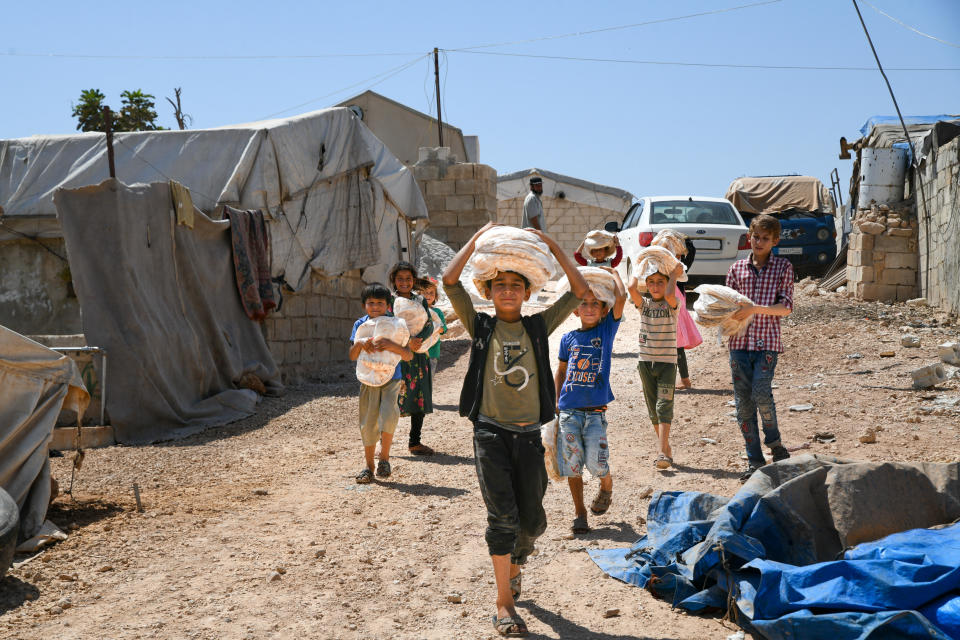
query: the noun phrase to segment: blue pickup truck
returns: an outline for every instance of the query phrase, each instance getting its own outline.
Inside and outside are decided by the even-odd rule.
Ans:
[[[792,262],[797,278],[809,275],[822,277],[836,257],[835,206],[831,192],[817,179],[809,176],[789,175],[771,176],[741,177],[732,182],[725,196],[739,212],[748,226],[755,215],[765,213],[778,218],[781,224],[781,239],[774,251],[776,255],[788,258]]]

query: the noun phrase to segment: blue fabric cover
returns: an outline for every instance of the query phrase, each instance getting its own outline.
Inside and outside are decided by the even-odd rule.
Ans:
[[[865,463],[867,483],[858,484],[854,475],[835,475],[842,461],[816,456],[804,456],[763,468],[731,499],[700,492],[666,491],[654,495],[648,508],[647,533],[629,549],[591,550],[588,554],[608,575],[643,588],[691,613],[728,609],[728,602],[735,602],[740,624],[760,637],[773,639],[824,638],[843,640],[917,637],[960,640],[960,522],[939,528],[913,528],[845,549],[844,537],[863,536],[873,523],[844,523],[842,515],[849,504],[880,500],[859,490],[874,485],[882,487],[893,515],[875,529],[882,532],[891,519],[906,523],[897,495],[876,476],[884,471],[891,477],[912,477],[928,472],[939,476],[929,483],[946,490],[929,494],[944,504],[943,521],[955,520],[960,465],[901,465]],[[911,488],[904,497],[908,508],[916,502],[915,518],[929,525],[923,497]],[[834,512],[815,514],[818,499]],[[843,496],[844,486],[859,489]],[[796,496],[814,497],[808,504]]]

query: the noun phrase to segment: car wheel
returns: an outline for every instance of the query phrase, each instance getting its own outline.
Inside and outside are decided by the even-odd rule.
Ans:
[[[19,530],[19,510],[17,504],[6,491],[0,488],[0,579],[4,576],[12,561],[16,547]]]

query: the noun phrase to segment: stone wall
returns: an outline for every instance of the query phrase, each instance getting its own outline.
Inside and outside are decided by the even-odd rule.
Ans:
[[[422,148],[420,161],[413,167],[414,175],[424,196],[430,219],[429,233],[455,250],[462,247],[478,229],[489,221],[496,219],[497,209],[496,186],[496,171],[490,166],[474,163],[457,163],[447,148]]]
[[[625,213],[591,205],[583,204],[569,199],[546,196],[541,196],[548,233],[556,240],[567,254],[572,256],[588,232],[594,229],[602,229],[607,221],[621,221]],[[509,225],[520,225],[524,197],[498,201],[497,221]]]
[[[62,238],[34,240],[25,239],[0,242],[0,325],[23,334],[75,334],[81,332],[80,307],[72,286],[68,264],[58,256],[66,257],[66,247]]]
[[[919,283],[928,302],[949,312],[960,314],[960,220],[960,138],[956,138],[929,155],[919,173],[922,177],[926,206],[918,208],[921,221],[918,240],[920,259]],[[911,191],[919,201],[920,195],[915,176]],[[929,232],[925,221],[929,214]]]
[[[849,249],[847,255],[847,290],[863,300],[904,301],[919,297],[917,234],[918,223],[908,202],[900,206],[875,205],[857,212],[853,222],[853,229],[849,237]]]
[[[353,323],[365,313],[359,298],[364,284],[361,270],[353,270],[335,278],[324,278],[312,273],[310,287],[299,294],[284,293],[282,307],[279,313],[272,313],[262,325],[269,347],[283,375],[284,381],[289,384],[297,384],[310,377],[319,377],[328,363],[346,361],[348,357],[349,338]]]

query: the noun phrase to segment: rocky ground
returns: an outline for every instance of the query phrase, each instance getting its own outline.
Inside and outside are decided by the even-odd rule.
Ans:
[[[115,447],[89,451],[69,496],[58,497],[48,516],[70,534],[68,539],[31,557],[21,557],[0,583],[0,636],[11,638],[394,638],[491,638],[494,589],[483,537],[484,513],[473,468],[470,425],[456,414],[456,402],[466,366],[467,340],[445,340],[434,400],[438,410],[426,420],[424,441],[442,452],[432,458],[416,458],[397,447],[392,479],[361,487],[352,480],[361,467],[361,450],[355,422],[357,385],[350,366],[332,366],[324,380],[289,390],[284,398],[264,400],[255,417],[179,441],[144,447]],[[635,363],[638,314],[629,307],[617,341],[612,383],[617,399],[608,412],[615,487],[613,507],[604,517],[591,517],[592,533],[571,538],[572,506],[566,486],[553,483],[545,500],[550,525],[526,569],[519,609],[535,638],[725,638],[736,629],[716,616],[698,617],[683,614],[644,591],[605,577],[584,553],[587,548],[627,547],[643,533],[649,489],[701,490],[730,496],[739,489],[743,444],[732,415],[730,375],[725,353],[710,330],[704,331],[705,343],[688,354],[695,389],[678,393],[673,441],[675,468],[660,474],[653,469],[654,435],[646,417]],[[954,377],[933,390],[913,390],[909,371],[937,360],[937,343],[959,339],[957,321],[929,308],[859,302],[800,283],[795,313],[784,322],[786,352],[778,364],[776,399],[786,446],[864,460],[956,461],[960,450],[960,380]],[[71,483],[70,458],[52,459],[54,474],[63,489]],[[905,332],[920,337],[920,347],[900,346]],[[137,512],[132,487],[140,487],[144,510]],[[409,426],[403,419],[397,441],[403,444]],[[876,442],[859,442],[869,427]],[[597,485],[589,481],[588,500]]]

